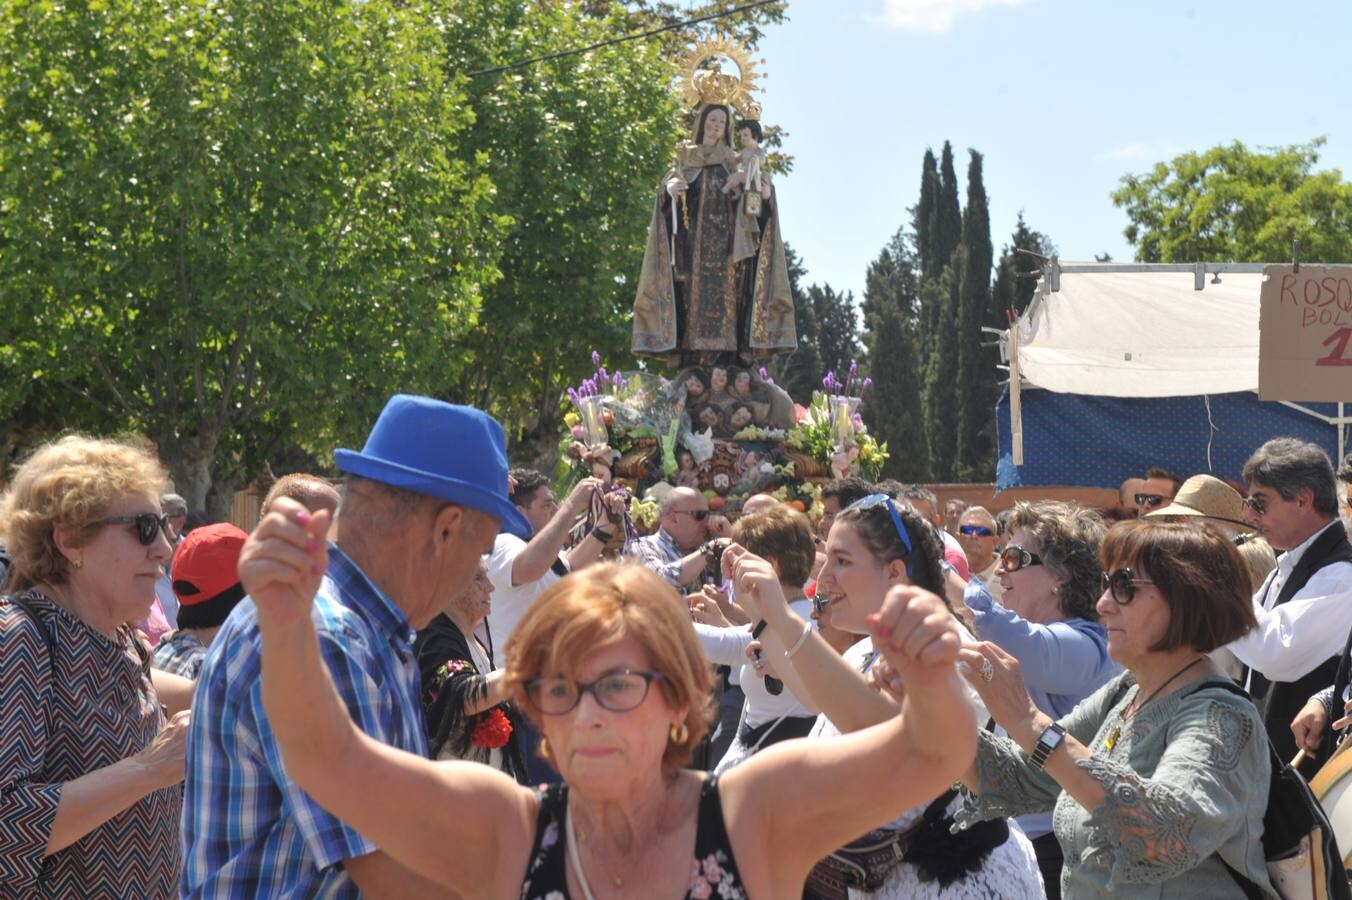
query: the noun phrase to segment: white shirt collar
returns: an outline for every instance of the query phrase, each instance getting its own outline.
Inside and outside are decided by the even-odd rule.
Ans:
[[[1343,527],[1340,520],[1335,518],[1326,526],[1318,530],[1298,546],[1282,554],[1278,560],[1278,572],[1284,580],[1291,572],[1312,544],[1329,528],[1334,526]]]

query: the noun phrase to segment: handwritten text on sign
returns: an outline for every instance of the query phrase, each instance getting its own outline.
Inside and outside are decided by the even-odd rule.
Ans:
[[[1298,272],[1290,265],[1265,267],[1260,303],[1260,343],[1259,394],[1265,400],[1318,401],[1352,401],[1352,266],[1302,266]]]

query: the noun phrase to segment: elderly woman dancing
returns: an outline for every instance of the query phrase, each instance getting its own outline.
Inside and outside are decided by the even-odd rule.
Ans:
[[[306,519],[274,512],[259,525],[242,555],[241,577],[257,605],[263,641],[263,696],[291,777],[318,801],[406,865],[455,892],[490,898],[797,896],[813,861],[855,835],[942,789],[971,762],[975,725],[956,669],[957,629],[939,597],[913,589],[894,590],[871,624],[881,652],[919,689],[907,698],[899,714],[880,725],[823,746],[791,741],[770,748],[719,779],[681,768],[709,724],[711,677],[679,599],[659,577],[634,566],[601,565],[558,581],[535,603],[513,635],[507,679],[510,693],[536,721],[566,783],[537,792],[484,765],[426,760],[371,741],[351,723],[323,668],[308,611],[322,568],[323,512]],[[762,586],[748,577],[738,595],[754,595]]]
[[[1117,524],[1100,548],[1105,572],[1098,610],[1108,635],[1108,653],[1127,669],[1057,722],[1029,698],[1015,657],[989,642],[961,651],[971,682],[1009,738],[980,735],[977,763],[963,776],[976,804],[959,815],[960,822],[1054,809],[1054,830],[1066,853],[1061,883],[1064,898],[1143,897],[1157,898],[1275,896],[1268,879],[1261,844],[1270,773],[1269,750],[1256,709],[1212,663],[1206,654],[1255,626],[1246,569],[1231,541],[1206,525],[1141,520]]]
[[[0,527],[14,562],[6,588],[17,591],[0,599],[0,813],[0,897],[176,897],[178,842],[187,712],[165,718],[190,703],[192,681],[150,668],[150,656],[131,624],[145,617],[155,599],[155,585],[171,552],[159,503],[167,479],[159,463],[141,450],[118,442],[68,437],[38,450],[17,472],[0,506]]]

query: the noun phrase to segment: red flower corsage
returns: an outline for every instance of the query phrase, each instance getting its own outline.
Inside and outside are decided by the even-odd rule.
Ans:
[[[500,708],[496,707],[478,716],[471,737],[471,744],[476,747],[491,749],[500,749],[506,745],[512,733],[512,726],[509,719]]]

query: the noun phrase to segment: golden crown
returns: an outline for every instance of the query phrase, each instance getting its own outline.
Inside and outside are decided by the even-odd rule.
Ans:
[[[683,86],[683,100],[687,106],[706,105],[724,105],[733,107],[744,120],[759,120],[762,111],[760,105],[752,98],[752,91],[758,90],[756,62],[744,46],[729,38],[721,36],[698,42],[685,53],[680,63]],[[725,61],[731,62],[737,73],[724,72],[723,66]]]

